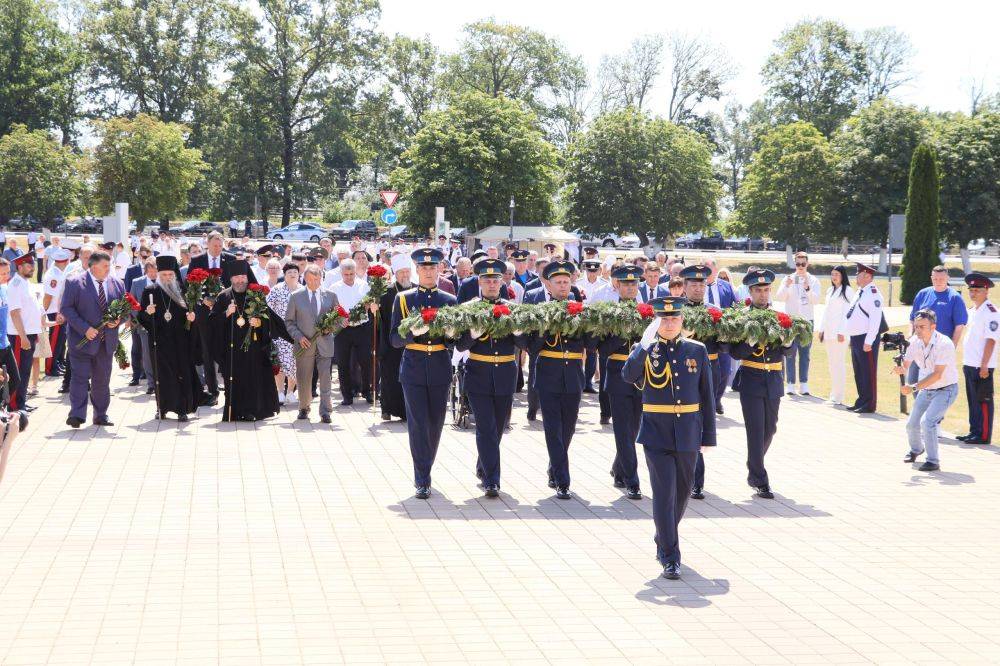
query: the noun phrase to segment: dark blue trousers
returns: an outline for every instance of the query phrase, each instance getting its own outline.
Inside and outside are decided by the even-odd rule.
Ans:
[[[513,398],[512,394],[498,395],[475,393],[467,393],[470,407],[475,417],[476,433],[476,444],[478,453],[477,470],[480,474],[484,486],[500,484],[500,445],[505,426],[510,416]]]
[[[720,352],[718,361],[720,369],[719,381],[715,383],[714,387],[718,405],[725,390],[731,373],[732,365],[732,357],[729,353]],[[714,372],[713,377],[714,380]]]
[[[740,399],[747,438],[748,456],[747,460],[748,474],[748,484],[753,487],[769,485],[769,479],[763,462],[776,430],[781,397],[771,398],[764,396],[750,396],[741,390]]]
[[[429,486],[431,482],[431,470],[436,456],[444,424],[450,385],[446,384],[430,386],[403,383],[402,387],[407,416],[407,425],[409,442],[414,469],[414,486]]]
[[[601,418],[610,417],[612,414],[610,403],[609,395],[605,390],[606,382],[605,378],[607,372],[608,360],[606,356],[600,355],[597,359],[602,379],[599,384],[599,412]],[[587,357],[589,359],[591,355],[598,356],[599,352],[594,351],[592,352],[588,351]]]
[[[593,381],[598,365],[598,355],[596,351],[588,351],[585,361],[584,366],[585,381],[587,387],[593,388]]]
[[[609,398],[616,449],[616,453],[611,470],[613,478],[622,482],[628,487],[638,486],[639,482],[637,465],[636,442],[640,420],[642,413],[642,399],[640,394],[627,395],[611,394]]]
[[[671,562],[680,563],[681,559],[679,540],[678,527],[685,511],[691,492],[696,458],[698,453],[694,451],[678,451],[655,448],[644,447],[651,487],[657,556],[658,561],[663,565]]]
[[[851,359],[855,377],[856,388],[859,396],[854,406],[860,412],[875,412],[877,403],[877,378],[878,350],[881,336],[877,335],[871,346],[873,348],[868,353],[863,350],[865,334],[850,336]]]
[[[93,407],[94,420],[107,417],[107,412],[110,402],[110,379],[113,361],[113,352],[101,351],[93,355],[78,354],[75,349],[70,349],[69,356],[72,368],[72,375],[70,383],[70,399],[71,405],[70,416],[86,421],[88,397]]]
[[[35,348],[37,343],[37,334],[26,335],[29,341],[29,350],[21,349],[20,338],[16,335],[8,335],[10,349],[18,370],[16,389],[10,396],[10,405],[12,409],[20,409],[25,406],[32,368]]]
[[[540,389],[537,393],[542,416],[546,442],[549,458],[549,476],[555,480],[557,486],[570,486],[570,477],[568,459],[568,450],[575,431],[581,397],[581,393],[551,393]]]
[[[985,379],[979,379],[979,367],[963,366],[963,370],[969,414],[970,434],[987,443],[991,442],[994,418],[993,383],[994,369],[989,369],[989,376]],[[980,392],[979,385],[984,384],[984,389]]]

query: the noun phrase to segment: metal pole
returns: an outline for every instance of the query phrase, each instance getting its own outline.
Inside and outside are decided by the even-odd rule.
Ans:
[[[510,212],[509,225],[509,242],[513,242],[514,213],[515,211],[515,202],[514,197],[511,197],[509,208]]]
[[[160,420],[166,418],[160,409],[159,390],[159,376],[157,364],[156,349],[157,328],[155,320],[156,316],[155,312],[151,317],[152,321],[152,334],[150,338],[152,349],[150,350],[151,360],[154,378],[154,397],[157,409],[155,419]],[[149,304],[155,306],[153,292],[149,294]],[[137,331],[132,334],[139,334]]]

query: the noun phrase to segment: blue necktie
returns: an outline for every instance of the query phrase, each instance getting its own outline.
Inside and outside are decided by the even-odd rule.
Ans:
[[[711,304],[715,304],[715,301],[711,285],[709,285],[708,289],[709,303]]]

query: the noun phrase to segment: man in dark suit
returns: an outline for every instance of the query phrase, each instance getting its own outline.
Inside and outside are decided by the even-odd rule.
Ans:
[[[140,249],[137,262],[127,268],[123,278],[125,289],[131,293],[131,287],[133,280],[143,276],[144,272],[143,267],[146,261],[152,257],[152,251],[144,247]]]
[[[89,255],[88,270],[66,280],[60,310],[68,325],[68,347],[73,369],[70,388],[71,410],[66,424],[76,429],[86,421],[88,399],[92,403],[94,412],[93,423],[100,426],[112,426],[107,414],[110,401],[110,378],[114,353],[118,344],[118,322],[101,323],[105,312],[112,301],[125,297],[124,282],[110,276],[111,258],[106,252],[99,251]]]
[[[200,349],[200,354],[203,370],[205,388],[210,397],[209,405],[217,404],[219,389],[216,368],[218,364],[212,355],[211,330],[209,323],[209,317],[214,303],[213,299],[206,298],[196,308],[196,317],[194,325]],[[189,271],[200,268],[204,270],[223,269],[224,264],[236,259],[234,255],[223,251],[223,236],[217,232],[213,232],[208,235],[206,252],[190,259]],[[223,288],[228,288],[231,284],[224,270],[221,280]],[[250,283],[256,283],[251,271],[249,278]]]
[[[732,285],[728,281],[718,279],[718,265],[714,259],[705,259],[702,264],[712,271],[705,287],[705,304],[722,309],[728,308],[735,304],[736,298]],[[717,404],[721,405],[721,398],[725,391],[732,366],[732,355],[720,350],[719,361],[722,380],[714,386],[717,399]]]
[[[147,393],[154,394],[155,381],[152,370],[152,358],[150,354],[148,333],[139,323],[136,313],[133,313],[131,324],[133,326],[131,358],[133,373],[129,386],[137,386],[144,378],[147,382]],[[146,270],[146,275],[134,279],[126,289],[144,308],[147,304],[142,304],[142,295],[146,287],[154,283],[157,277],[156,263],[154,259],[146,258],[143,266]]]

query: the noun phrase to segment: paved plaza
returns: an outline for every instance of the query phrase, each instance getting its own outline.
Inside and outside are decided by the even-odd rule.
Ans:
[[[114,664],[549,663],[982,663],[1000,659],[1000,448],[945,443],[941,472],[926,474],[901,461],[906,450],[902,423],[880,416],[857,417],[808,398],[783,399],[778,434],[767,460],[776,501],[754,499],[745,483],[745,443],[737,398],[727,395],[718,448],[707,453],[707,500],[691,502],[683,525],[683,580],[665,581],[655,560],[649,500],[630,502],[611,486],[612,430],[598,425],[596,396],[587,396],[570,454],[574,500],[558,502],[545,484],[546,457],[541,425],[525,423],[525,409],[515,407],[514,429],[504,440],[502,496],[488,501],[476,486],[474,435],[447,427],[434,471],[434,494],[428,502],[412,499],[412,472],[404,424],[382,425],[363,405],[338,409],[333,426],[296,423],[294,406],[264,424],[220,424],[217,409],[205,409],[189,424],[153,421],[153,400],[124,386],[126,377],[116,371],[111,428],[70,430],[63,424],[67,411],[53,381],[44,381],[30,430],[18,443],[0,491],[0,664]]]

